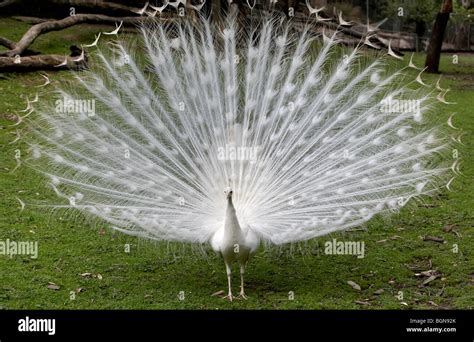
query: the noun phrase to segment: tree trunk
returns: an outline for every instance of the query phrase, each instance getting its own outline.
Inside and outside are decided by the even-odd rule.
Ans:
[[[416,35],[415,48],[416,52],[419,52],[421,49],[421,44],[424,33],[425,35],[426,29],[426,25],[425,21],[421,20],[417,20],[415,26],[416,24],[416,28],[415,31]]]
[[[453,0],[443,0],[440,12],[438,13],[435,21],[433,27],[431,35],[429,42],[426,61],[425,66],[427,67],[427,71],[431,73],[439,73],[439,65],[442,45],[447,24],[449,20],[450,13],[452,12],[453,4]]]

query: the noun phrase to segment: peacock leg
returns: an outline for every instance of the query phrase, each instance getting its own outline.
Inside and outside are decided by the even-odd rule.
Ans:
[[[226,263],[226,270],[228,281],[228,295],[223,298],[225,298],[232,302],[233,298],[231,287],[231,274],[232,272],[231,267],[230,265]]]
[[[245,265],[240,265],[240,269],[241,283],[240,288],[241,288],[239,296],[239,298],[245,299],[249,298],[245,295],[244,288],[244,277]]]

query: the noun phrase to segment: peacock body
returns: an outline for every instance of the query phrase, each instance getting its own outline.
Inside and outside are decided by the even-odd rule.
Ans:
[[[78,73],[74,87],[57,89],[64,102],[80,99],[94,99],[95,113],[83,109],[70,114],[51,107],[41,109],[40,118],[30,119],[30,127],[36,138],[31,144],[31,159],[27,162],[50,178],[52,189],[66,201],[54,207],[79,210],[105,220],[117,231],[150,239],[210,244],[224,259],[229,279],[228,299],[232,299],[230,280],[232,262],[239,263],[242,275],[248,260],[262,242],[278,245],[306,240],[359,225],[379,214],[389,213],[405,205],[410,199],[433,193],[445,179],[449,167],[437,161],[449,145],[442,129],[424,124],[424,116],[435,115],[436,94],[425,85],[408,86],[403,70],[387,74],[383,58],[364,64],[360,45],[344,56],[339,53],[336,35],[317,37],[312,31],[313,23],[309,21],[302,32],[294,32],[291,22],[277,18],[264,19],[245,30],[230,16],[221,30],[204,18],[196,24],[182,18],[170,27],[156,23],[141,28],[141,43],[128,48],[126,43],[117,42],[96,51],[97,66]],[[404,99],[417,102],[411,110],[390,110],[382,106]],[[242,276],[241,296],[245,297]]]

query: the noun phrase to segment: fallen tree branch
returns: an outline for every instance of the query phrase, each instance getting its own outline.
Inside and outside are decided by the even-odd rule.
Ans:
[[[119,17],[107,16],[99,14],[78,14],[75,16],[82,15],[86,15],[90,17],[95,16],[102,16],[102,18],[91,19],[93,24],[94,23],[100,24],[105,23],[105,24],[116,23],[122,20],[126,24],[131,25],[142,22],[149,17]],[[25,16],[12,16],[11,18],[15,20],[35,25],[38,24],[53,21],[60,21],[53,18],[46,19],[48,18],[44,18]],[[162,16],[161,19],[166,19],[169,17]]]
[[[11,50],[15,49],[16,47],[16,43],[4,37],[0,37],[0,46],[3,46]],[[24,51],[24,55],[27,56],[34,55],[38,55],[39,53],[39,52],[32,50],[27,49]]]
[[[105,1],[89,0],[49,0],[52,2],[60,5],[64,5],[78,7],[83,7],[97,9],[97,8],[101,9],[118,11],[123,12],[132,12],[140,10],[140,8],[131,7],[123,4]]]
[[[388,49],[389,43],[389,39],[384,39],[381,34],[378,33],[367,36],[367,34],[351,29],[338,27],[338,25],[333,23],[327,22],[321,23],[330,29],[338,32],[350,37],[354,38],[354,42],[361,41],[367,37],[368,41],[375,46],[378,50],[384,49]],[[400,56],[405,56],[399,49],[391,46],[392,51],[396,53],[396,54]]]
[[[35,55],[37,56],[15,57],[0,57],[0,72],[27,72],[37,70],[53,70],[76,69],[81,69],[87,67],[87,60],[75,61],[79,58],[59,55]],[[63,62],[67,59],[67,63]]]
[[[22,55],[25,51],[34,41],[39,35],[52,31],[58,31],[78,24],[87,23],[115,23],[122,22],[125,24],[134,24],[142,22],[150,18],[147,17],[114,17],[98,14],[76,14],[78,15],[68,17],[60,20],[53,20],[42,22],[31,27],[23,36],[17,44],[15,48],[9,51],[0,52],[0,56],[12,57],[16,55]]]
[[[15,48],[16,46],[15,42],[12,41],[6,38],[2,37],[0,37],[0,46],[3,46],[11,50]]]
[[[129,6],[119,3],[112,2],[99,0],[49,0],[47,1],[41,1],[45,3],[40,5],[48,6],[66,6],[70,7],[73,6],[77,8],[90,8],[111,11],[118,13],[137,12],[140,8]],[[0,0],[0,8],[4,8],[10,6],[14,4],[19,4],[22,2],[19,0]]]
[[[18,0],[5,0],[1,2],[0,3],[0,8],[4,8],[19,2]]]
[[[388,41],[389,40],[385,41],[378,36],[379,32],[374,32],[368,36],[368,34],[367,32],[360,32],[351,28],[342,26],[335,22],[335,18],[330,21],[317,21],[316,23],[325,27],[331,30],[354,38],[360,41],[361,40],[366,38],[367,36],[369,41],[375,46],[380,49],[388,49]],[[300,23],[304,27],[307,23],[307,18],[299,14],[294,16]],[[392,46],[391,49],[398,55],[402,56],[405,55],[398,50]]]
[[[48,19],[35,17],[23,16],[12,16],[11,19],[12,19],[30,24],[34,25],[37,24],[47,21],[56,20],[52,18],[50,19]]]

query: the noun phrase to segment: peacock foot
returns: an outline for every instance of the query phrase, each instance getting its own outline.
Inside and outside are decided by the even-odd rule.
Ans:
[[[228,299],[231,303],[235,297],[230,293],[228,295],[223,297],[224,299]]]
[[[235,298],[247,300],[248,298],[243,291],[241,291],[238,297]]]

